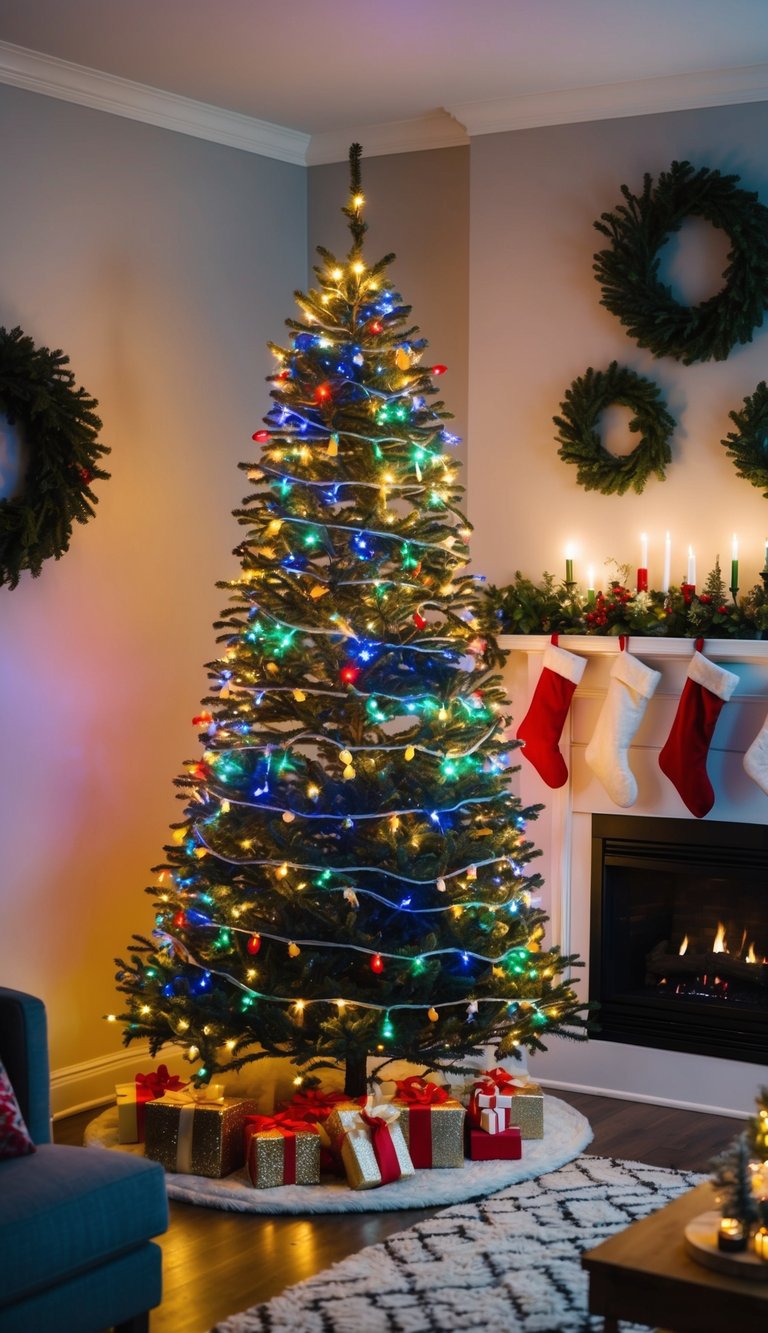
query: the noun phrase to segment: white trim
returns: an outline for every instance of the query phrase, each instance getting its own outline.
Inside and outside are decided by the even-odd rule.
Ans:
[[[739,682],[739,676],[720,667],[697,651],[695,652],[687,673],[689,678],[703,687],[718,698],[726,702],[730,699]]]
[[[53,57],[0,40],[0,82],[59,99],[260,155],[304,166],[311,136],[300,132]]]
[[[704,1105],[684,1100],[650,1095],[638,1092],[628,1092],[596,1086],[543,1078],[535,1073],[535,1081],[544,1087],[626,1101],[681,1109],[726,1117],[744,1121],[746,1117],[745,1111],[725,1107]]]
[[[704,639],[703,653],[711,661],[763,665],[768,665],[768,641],[736,639]],[[628,638],[627,649],[642,659],[677,659],[691,662],[696,651],[694,638],[635,636]],[[567,635],[560,633],[558,641],[559,647],[571,652],[587,656],[615,656],[620,651],[618,638],[613,636]],[[549,635],[502,635],[497,638],[500,646],[508,652],[544,653],[550,642]]]
[[[152,1061],[147,1042],[133,1044],[129,1050],[122,1050],[51,1071],[50,1083],[52,1114],[55,1120],[115,1100],[115,1083],[129,1081],[139,1072],[160,1061],[171,1065],[171,1072],[181,1072],[185,1066],[179,1063],[183,1048],[175,1046],[164,1047],[157,1060]]]
[[[469,138],[464,127],[446,110],[440,109],[416,118],[319,133],[312,136],[306,159],[308,165],[318,165],[347,160],[350,141],[360,141],[366,158],[376,156],[468,145]]]
[[[552,125],[618,118],[768,100],[768,64],[705,71],[620,83],[609,83],[588,87],[554,90],[486,101],[452,105],[448,109],[465,126],[470,137],[500,132]]]

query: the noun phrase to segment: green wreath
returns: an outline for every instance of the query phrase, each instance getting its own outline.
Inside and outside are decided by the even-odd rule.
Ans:
[[[99,457],[111,451],[96,441],[102,423],[94,411],[98,403],[80,387],[76,388],[68,357],[60,351],[36,346],[18,327],[9,331],[0,327],[0,411],[17,430],[26,462],[20,493],[0,500],[0,583],[15,588],[24,569],[37,578],[46,559],[53,557],[58,560],[69,548],[73,521],[85,523],[92,517],[97,499],[90,486],[95,479],[106,480],[110,475],[99,467]]]
[[[726,359],[735,344],[751,342],[754,329],[761,325],[768,302],[768,208],[759,203],[757,194],[736,187],[739,177],[704,168],[696,170],[687,162],[673,162],[668,172],[662,172],[654,188],[650,174],[645,174],[642,195],[634,196],[625,184],[620,188],[626,202],[593,224],[612,244],[595,254],[593,268],[602,288],[601,304],[618,317],[633,338],[657,357],[668,355],[687,365],[699,361]],[[658,280],[659,253],[668,236],[689,216],[698,216],[727,232],[731,245],[723,276],[724,286],[717,294],[692,308],[675,301],[670,288]]]
[[[737,474],[763,490],[764,497],[768,499],[768,387],[765,381],[760,381],[752,395],[745,398],[740,410],[728,414],[737,428],[721,442],[736,465]]]
[[[671,460],[670,438],[675,428],[675,422],[665,408],[657,385],[627,368],[620,367],[613,361],[606,372],[591,367],[569,387],[560,408],[562,415],[554,417],[560,444],[559,455],[564,461],[577,466],[577,482],[587,490],[598,490],[604,494],[623,494],[631,487],[640,494],[652,473],[664,480],[666,466]],[[604,448],[597,428],[601,412],[614,402],[628,407],[635,412],[629,423],[630,431],[640,434],[641,440],[631,453],[623,457],[615,456]]]

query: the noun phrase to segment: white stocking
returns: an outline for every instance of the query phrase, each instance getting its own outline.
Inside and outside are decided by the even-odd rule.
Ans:
[[[607,692],[594,733],[586,749],[585,756],[587,764],[599,779],[612,801],[620,807],[629,807],[635,803],[638,794],[637,783],[628,763],[628,752],[649,702],[661,678],[661,673],[652,669],[625,651],[621,651],[614,663]]]

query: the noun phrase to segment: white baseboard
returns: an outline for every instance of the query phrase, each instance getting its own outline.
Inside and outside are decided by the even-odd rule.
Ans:
[[[50,1089],[53,1120],[59,1119],[109,1103],[115,1099],[115,1085],[119,1082],[131,1081],[137,1073],[153,1066],[158,1062],[152,1060],[146,1043],[136,1043],[131,1048],[51,1071]],[[188,1077],[188,1067],[180,1060],[181,1048],[168,1046],[158,1058],[168,1065],[171,1072]]]
[[[731,1108],[706,1105],[694,1102],[645,1094],[637,1092],[623,1091],[596,1086],[543,1078],[535,1073],[536,1081],[543,1087],[609,1098],[686,1110],[744,1120],[745,1113]]]

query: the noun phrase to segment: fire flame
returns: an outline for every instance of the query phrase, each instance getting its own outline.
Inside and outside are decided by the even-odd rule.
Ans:
[[[678,951],[681,956],[685,954],[688,948],[689,944],[689,939],[686,933]]]
[[[712,947],[711,952],[716,953],[727,953],[725,934],[725,926],[719,921],[717,930]]]
[[[759,961],[755,953],[754,944],[755,943],[751,942],[746,957],[745,961],[748,963],[756,963]]]

